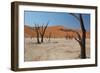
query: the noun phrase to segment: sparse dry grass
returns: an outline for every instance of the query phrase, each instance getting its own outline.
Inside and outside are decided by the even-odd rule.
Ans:
[[[25,56],[25,61],[37,61],[52,60],[60,60],[75,59],[81,59],[79,58],[80,54],[80,47],[78,43],[73,39],[67,39],[67,40],[64,38],[51,38],[51,42],[49,42],[47,38],[44,38],[44,43],[40,44],[37,44],[36,42],[36,38],[31,39],[29,38],[25,38],[25,54],[24,58]],[[89,59],[90,56],[90,41],[88,38],[86,41],[86,54]]]

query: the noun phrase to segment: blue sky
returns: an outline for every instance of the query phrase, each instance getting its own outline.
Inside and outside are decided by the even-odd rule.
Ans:
[[[49,22],[48,25],[49,26],[55,26],[59,25],[63,26],[67,28],[76,29],[80,29],[80,24],[78,20],[73,16],[65,12],[47,12],[33,11],[24,11],[24,21],[25,25],[32,26],[34,26],[34,24],[40,24],[38,25],[47,24],[45,23]],[[84,23],[85,25],[86,30],[89,31],[90,29],[90,14],[82,14]]]

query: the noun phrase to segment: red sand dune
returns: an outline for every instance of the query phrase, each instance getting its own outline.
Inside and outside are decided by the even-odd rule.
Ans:
[[[81,35],[81,31],[77,30],[68,29],[63,27],[64,26],[48,26],[46,30],[44,38],[45,37],[49,37],[49,36],[51,33],[51,37],[54,38],[66,38],[64,37],[71,38],[75,38],[73,37],[77,36],[75,32],[73,31],[76,31],[80,33]],[[24,36],[27,37],[36,37],[36,33],[34,29],[31,27],[25,25],[24,28]],[[90,32],[86,32],[86,37],[89,38],[90,38]]]

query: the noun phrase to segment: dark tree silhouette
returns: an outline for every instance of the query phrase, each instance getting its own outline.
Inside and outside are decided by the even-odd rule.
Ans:
[[[35,24],[35,30],[37,37],[37,42],[38,44],[43,43],[43,39],[44,39],[45,32],[48,26],[48,22],[45,27],[44,25],[40,26],[37,24]],[[41,42],[40,39],[39,38],[41,38]]]
[[[82,14],[75,15],[74,13],[69,13],[76,18],[80,23],[82,34],[82,38],[78,32],[77,35],[79,37],[74,39],[79,43],[79,44],[81,48],[81,53],[80,57],[83,59],[87,58],[86,57],[86,31],[83,20],[82,15]]]
[[[35,30],[37,38],[37,43],[40,44],[39,35],[39,30],[40,28],[38,24],[35,24]]]
[[[43,39],[44,39],[45,32],[48,26],[48,22],[45,27],[44,24],[42,25],[39,32],[41,37],[41,43],[43,43]]]

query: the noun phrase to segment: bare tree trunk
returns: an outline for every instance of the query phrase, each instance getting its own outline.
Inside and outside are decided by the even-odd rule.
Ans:
[[[85,48],[86,44],[86,32],[83,21],[82,15],[81,14],[79,15],[80,19],[80,23],[82,31],[82,38],[81,42],[82,40],[81,52],[81,58],[84,59],[86,58],[86,46]]]
[[[39,29],[40,29],[39,25],[36,25],[35,23],[35,29],[37,36],[37,43],[40,44],[39,35]]]
[[[46,30],[48,26],[48,22],[47,25],[45,27],[42,25],[40,33],[41,37],[41,43],[43,43],[44,35]]]
[[[86,32],[83,20],[82,15],[83,14],[79,14],[79,17],[76,15],[72,13],[69,14],[73,15],[80,23],[80,24],[82,32],[82,37],[80,39],[80,34],[78,33],[77,32],[78,38],[79,39],[75,38],[75,40],[77,40],[80,45],[81,49],[81,53],[80,57],[83,59],[87,58],[86,57]]]
[[[37,32],[37,43],[40,44],[39,37],[39,32]]]

